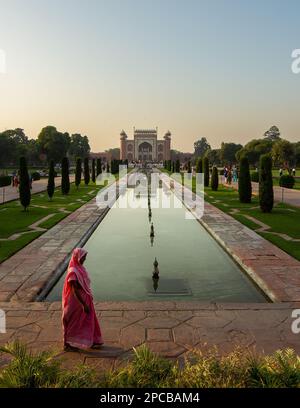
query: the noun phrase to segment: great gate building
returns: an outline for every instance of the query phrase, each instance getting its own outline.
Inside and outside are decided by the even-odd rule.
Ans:
[[[120,135],[120,160],[127,160],[130,162],[146,162],[144,161],[162,162],[171,158],[171,134],[169,130],[162,139],[158,139],[158,133],[157,128],[144,130],[134,128],[133,135],[133,139],[128,139],[127,135],[123,129]]]

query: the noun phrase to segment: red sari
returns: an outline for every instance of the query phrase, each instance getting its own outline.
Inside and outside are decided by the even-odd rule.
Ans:
[[[86,270],[80,261],[87,253],[87,251],[81,248],[74,249],[69,265],[64,284],[62,299],[63,316],[62,316],[64,335],[64,344],[79,348],[89,348],[95,344],[102,344],[103,341],[99,324],[94,307],[92,293],[90,287],[90,280]],[[76,281],[80,286],[78,290],[82,300],[89,306],[89,313],[85,312],[82,305],[75,295],[71,285],[71,281]]]

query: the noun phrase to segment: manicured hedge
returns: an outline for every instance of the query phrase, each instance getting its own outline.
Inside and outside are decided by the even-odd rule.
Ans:
[[[32,173],[31,174],[32,180],[35,181],[40,180],[40,178],[41,178],[39,173],[38,172],[34,172]]]
[[[293,188],[295,184],[295,180],[293,176],[291,175],[282,175],[279,180],[279,185],[282,187],[288,188],[292,189]]]
[[[271,212],[273,207],[274,201],[273,183],[272,168],[272,158],[268,154],[260,156],[259,180],[259,197],[260,207],[263,213],[267,213]]]
[[[11,177],[9,176],[4,175],[0,176],[0,187],[5,187],[11,185],[12,181]]]
[[[251,173],[251,181],[255,182],[259,182],[259,172],[257,171],[255,171]]]

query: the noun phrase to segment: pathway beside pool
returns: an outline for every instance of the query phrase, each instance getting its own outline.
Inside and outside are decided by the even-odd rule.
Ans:
[[[289,304],[285,303],[275,304],[222,304],[190,302],[96,302],[96,309],[104,335],[105,344],[102,349],[82,352],[62,352],[61,302],[47,303],[43,302],[25,303],[8,302],[0,303],[0,307],[7,313],[7,334],[0,334],[0,345],[17,338],[26,343],[32,351],[37,351],[53,349],[66,367],[70,368],[81,362],[95,366],[100,370],[115,367],[131,355],[133,347],[146,343],[150,349],[166,357],[173,358],[182,358],[190,349],[200,349],[204,352],[216,345],[221,354],[226,354],[238,346],[259,352],[271,353],[278,349],[290,347],[300,354],[300,335],[293,334],[291,328],[292,321],[291,314],[293,309],[300,308],[300,304]],[[7,357],[3,354],[0,358],[0,367],[8,362]]]

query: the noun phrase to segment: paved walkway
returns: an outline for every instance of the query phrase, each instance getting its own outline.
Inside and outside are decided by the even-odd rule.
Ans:
[[[4,188],[0,188],[0,203],[8,202],[17,199],[19,199],[19,192],[17,188],[10,186]],[[48,178],[44,178],[36,181],[34,181],[33,180],[31,194],[38,193],[38,192],[45,191],[47,188]],[[58,188],[61,184],[61,177],[56,177],[55,180],[55,184]],[[70,182],[72,182],[75,180],[75,176],[71,174],[70,178]],[[4,194],[3,193],[3,189],[4,191],[5,189]]]
[[[300,190],[291,189],[283,188],[278,186],[274,186],[273,188],[274,192],[274,200],[278,202],[283,202],[287,204],[289,204],[293,206],[300,207]],[[258,188],[259,184],[256,182],[252,182],[252,193],[256,195],[258,195]],[[238,183],[232,183],[230,186],[236,189],[238,189]],[[222,184],[223,182],[223,176],[222,178]]]
[[[222,304],[191,302],[99,302],[95,304],[103,333],[105,344],[102,349],[82,352],[62,352],[61,302],[47,303],[17,303],[13,302],[5,303],[0,303],[0,307],[6,312],[7,328],[7,334],[0,334],[0,345],[15,339],[20,339],[27,344],[33,351],[54,349],[63,361],[65,367],[71,368],[80,362],[84,362],[101,370],[115,367],[131,355],[132,348],[146,343],[150,349],[166,357],[175,358],[183,357],[185,353],[194,348],[204,351],[209,349],[216,345],[221,354],[226,354],[237,346],[247,349],[253,349],[259,352],[271,353],[280,348],[292,347],[300,354],[300,335],[293,334],[291,330],[292,319],[291,314],[293,309],[300,308],[300,304]],[[0,356],[0,365],[7,363],[7,356]]]

